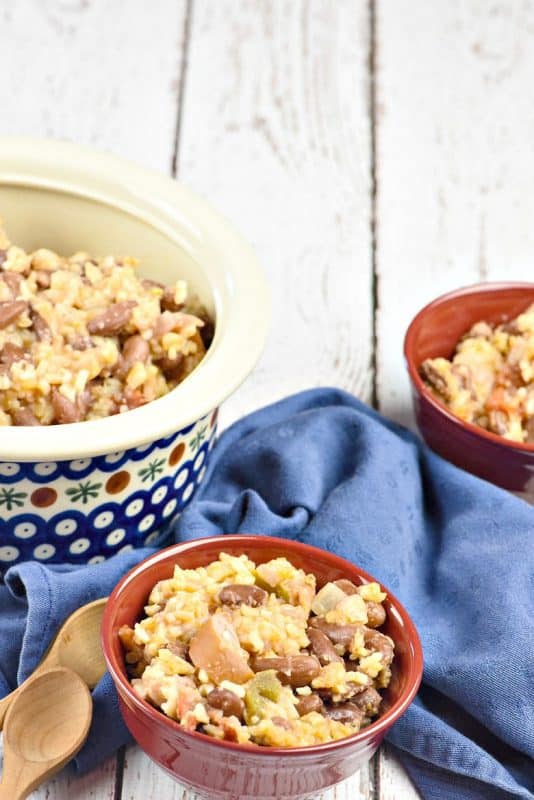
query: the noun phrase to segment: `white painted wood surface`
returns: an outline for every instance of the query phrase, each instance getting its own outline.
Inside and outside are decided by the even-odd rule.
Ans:
[[[417,310],[441,293],[482,280],[532,279],[534,272],[534,197],[532,193],[534,174],[534,153],[530,144],[534,131],[534,113],[529,90],[534,67],[534,5],[520,0],[491,1],[477,0],[430,3],[419,0],[379,0],[376,5],[377,66],[376,75],[377,206],[376,211],[378,291],[379,310],[377,317],[378,400],[381,411],[403,422],[411,419],[408,385],[402,355],[402,333]]]
[[[148,4],[135,0],[0,0],[2,43],[0,50],[0,133],[52,136],[93,144],[169,173],[177,166],[178,177],[205,196],[233,221],[255,246],[269,276],[273,292],[274,326],[266,353],[255,372],[227,406],[222,419],[227,424],[253,408],[306,386],[336,384],[368,400],[375,398],[384,412],[404,422],[412,419],[401,351],[403,331],[415,310],[440,292],[481,279],[531,278],[533,254],[534,109],[530,100],[534,53],[534,6],[522,0],[467,0],[433,4],[420,0],[172,0]],[[125,769],[114,759],[82,780],[62,775],[34,795],[39,800],[135,800],[146,797],[193,800],[193,796],[169,780],[134,747],[126,751]],[[414,800],[417,795],[389,752],[385,750],[361,775],[325,795],[323,800]],[[374,294],[378,311],[373,325]]]
[[[140,0],[0,0],[0,16],[2,31],[0,59],[1,134],[18,134],[66,139],[107,149],[165,172],[170,172],[173,158],[183,48],[185,0],[158,0],[148,14],[146,1]]]
[[[248,381],[223,409],[222,422],[227,424],[251,409],[294,391],[316,384],[339,384],[369,400],[371,389],[371,355],[372,349],[370,129],[368,111],[368,65],[369,31],[367,3],[295,2],[261,3],[220,0],[216,3],[195,3],[189,25],[190,34],[177,155],[177,176],[224,211],[255,246],[267,272],[273,292],[273,327],[264,358]],[[160,773],[138,750],[129,753],[123,778],[123,799],[154,795],[161,781]],[[370,797],[369,769],[325,796],[323,800],[356,800]],[[169,797],[182,799],[178,788]]]
[[[372,310],[371,275],[370,129],[368,107],[369,26],[367,0],[332,2],[328,0],[269,2],[222,0],[193,4],[178,159],[178,177],[212,201],[244,233],[256,249],[269,277],[273,296],[273,327],[260,367],[225,407],[226,423],[253,408],[303,388],[320,384],[338,384],[368,399],[371,395]]]

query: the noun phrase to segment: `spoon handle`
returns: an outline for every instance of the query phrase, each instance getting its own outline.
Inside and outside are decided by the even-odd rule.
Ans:
[[[31,790],[26,784],[26,780],[21,782],[22,774],[21,772],[10,772],[6,775],[4,770],[3,780],[0,784],[0,800],[25,800]]]

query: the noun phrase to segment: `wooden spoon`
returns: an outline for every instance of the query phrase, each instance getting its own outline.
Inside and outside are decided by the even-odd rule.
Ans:
[[[3,739],[4,758],[3,777],[0,787],[0,800],[24,800],[33,790],[63,767],[80,748],[88,733],[92,717],[92,699],[85,682],[72,670],[62,667],[55,667],[28,679],[19,691],[6,716]]]
[[[31,677],[35,676],[43,670],[56,666],[64,666],[76,672],[91,689],[96,685],[104,673],[106,669],[100,643],[100,630],[103,611],[108,598],[101,598],[80,608],[66,619],[41,662],[34,672]],[[25,684],[24,683],[0,701],[0,731],[8,708]]]

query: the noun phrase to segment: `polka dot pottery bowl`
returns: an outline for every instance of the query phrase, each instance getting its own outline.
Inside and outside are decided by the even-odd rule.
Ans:
[[[163,541],[173,520],[193,496],[204,475],[216,433],[218,405],[237,388],[253,368],[264,344],[269,319],[268,291],[253,252],[233,230],[200,199],[174,181],[108,155],[68,143],[8,138],[0,139],[0,213],[13,239],[29,250],[41,246],[66,254],[82,249],[97,254],[133,254],[140,260],[140,274],[167,283],[180,278],[186,279],[215,321],[215,337],[203,361],[182,384],[165,396],[142,407],[109,418],[64,425],[36,427],[4,427],[0,429],[0,574],[18,561],[33,559],[45,562],[95,563],[125,549]]]
[[[208,457],[215,440],[217,411],[174,434],[144,446],[96,457],[54,462],[0,462],[0,512],[3,524],[0,542],[0,565],[3,569],[15,562],[32,559],[44,562],[97,563],[118,552],[149,544],[157,544],[165,540],[172,522],[188,502],[205,474]]]

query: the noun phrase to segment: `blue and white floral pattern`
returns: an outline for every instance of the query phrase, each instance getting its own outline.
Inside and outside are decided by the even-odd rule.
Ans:
[[[173,522],[190,500],[205,474],[210,452],[215,442],[217,415],[216,411],[168,437],[127,451],[68,461],[29,463],[0,462],[0,572],[22,560],[36,560],[49,563],[97,563],[119,552],[148,544],[157,546],[164,543]]]

